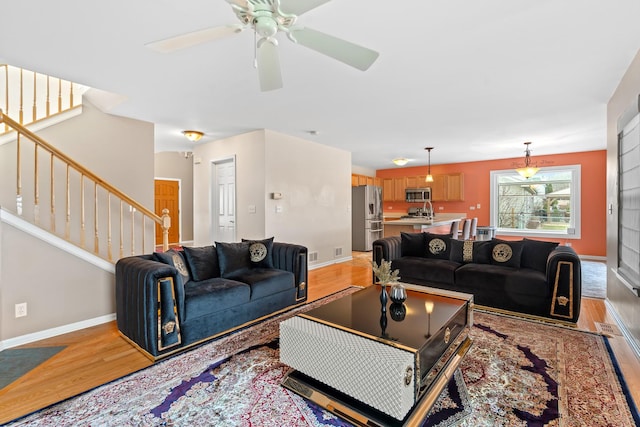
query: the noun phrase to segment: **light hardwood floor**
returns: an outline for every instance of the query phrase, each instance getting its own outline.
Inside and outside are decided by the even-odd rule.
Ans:
[[[151,362],[119,336],[115,322],[105,324],[33,343],[23,347],[54,346],[68,346],[64,350],[0,391],[0,423],[6,422],[149,366]],[[309,301],[316,300],[352,285],[367,286],[371,284],[371,268],[368,262],[371,254],[355,252],[353,260],[309,271]],[[640,362],[622,337],[615,337],[610,340],[628,385],[632,392],[637,405],[640,401]],[[608,313],[603,300],[584,298],[578,328],[586,330],[596,331],[594,322],[615,323]]]

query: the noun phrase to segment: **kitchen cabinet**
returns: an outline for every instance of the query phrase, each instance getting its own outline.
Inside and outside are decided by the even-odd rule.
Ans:
[[[383,201],[385,202],[404,201],[405,199],[406,180],[404,176],[401,178],[387,178],[382,180],[383,196]]]
[[[382,179],[380,178],[369,176],[357,174],[351,174],[351,186],[371,185],[378,186],[382,186]]]
[[[464,201],[464,182],[462,173],[454,173],[456,174],[434,175],[434,180],[430,186],[432,189],[431,199],[433,202],[446,201]]]
[[[406,178],[406,188],[422,188],[429,187],[430,183],[425,182],[426,176],[427,175],[421,175],[419,176],[411,176]]]

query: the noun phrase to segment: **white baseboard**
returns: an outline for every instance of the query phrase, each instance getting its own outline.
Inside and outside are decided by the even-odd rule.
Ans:
[[[0,342],[0,350],[11,348],[45,339],[91,327],[110,322],[116,319],[115,313],[110,314],[78,322],[49,329],[21,336],[8,339]]]
[[[339,263],[350,261],[354,258],[352,256],[348,256],[346,257],[338,258],[333,260],[321,263],[315,263],[311,265],[307,266],[309,270],[313,270],[319,268],[324,267],[338,263]]]
[[[640,346],[634,338],[631,333],[625,325],[622,319],[613,305],[608,299],[605,299],[605,303],[607,311],[613,318],[626,340],[632,350],[640,360]]]
[[[589,261],[593,261],[606,262],[607,260],[606,256],[583,255],[582,255],[578,255],[581,260]]]

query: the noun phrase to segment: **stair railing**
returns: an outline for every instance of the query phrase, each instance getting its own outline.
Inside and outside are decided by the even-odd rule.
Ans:
[[[119,247],[119,257],[144,253],[149,250],[149,235],[153,235],[153,246],[155,247],[155,228],[157,223],[162,231],[162,246],[165,251],[169,248],[168,235],[171,222],[168,210],[164,209],[160,217],[80,164],[5,114],[0,109],[0,122],[17,133],[15,148],[16,159],[15,168],[15,178],[16,190],[15,203],[17,215],[109,261],[113,261],[113,247]],[[44,205],[48,211],[49,220],[42,221],[40,209]],[[93,237],[93,249],[87,248],[87,228]],[[58,206],[55,197],[64,198],[64,206]],[[64,226],[64,234],[56,231]],[[25,192],[25,187],[31,187],[32,191]],[[64,176],[61,184],[57,176]],[[92,198],[91,203],[87,203],[87,198]]]
[[[4,80],[4,84],[0,84],[0,108],[10,117],[21,125],[29,125],[81,106],[82,102],[82,95],[88,88],[80,84],[5,64],[0,64],[0,81]],[[9,131],[9,127],[5,124],[0,130],[0,134]]]

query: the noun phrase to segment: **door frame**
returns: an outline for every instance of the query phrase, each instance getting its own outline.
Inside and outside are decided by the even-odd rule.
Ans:
[[[210,236],[211,242],[215,242],[218,228],[219,228],[219,215],[213,213],[219,212],[219,201],[217,195],[217,190],[218,186],[217,179],[217,169],[218,165],[223,164],[232,163],[234,167],[234,201],[235,223],[233,238],[236,242],[238,229],[237,200],[237,168],[236,155],[234,154],[229,156],[211,160],[211,169],[209,198],[210,216]]]
[[[178,205],[179,213],[178,218],[179,220],[177,225],[178,227],[178,242],[175,243],[181,244],[183,243],[181,238],[182,234],[182,223],[181,219],[182,203],[182,179],[178,178],[158,177],[154,177],[154,185],[156,180],[173,181],[178,181]],[[171,223],[171,227],[176,227],[175,223],[174,218],[170,212],[169,214],[172,220]],[[154,228],[154,238],[155,236],[155,226]],[[154,195],[154,202],[155,200],[155,193]],[[158,242],[155,243],[158,244]]]

